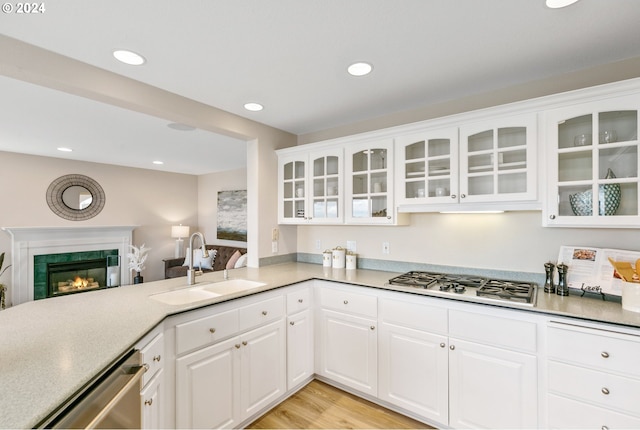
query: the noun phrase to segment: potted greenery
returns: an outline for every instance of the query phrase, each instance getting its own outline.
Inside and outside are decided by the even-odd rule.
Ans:
[[[5,309],[6,305],[5,302],[5,296],[6,288],[4,284],[0,283],[0,310]],[[5,271],[11,267],[11,265],[6,266],[4,269],[2,269],[4,261],[5,255],[4,251],[0,255],[0,278],[4,273]]]
[[[127,256],[129,260],[129,268],[135,271],[136,275],[134,278],[134,284],[143,283],[143,278],[141,275],[141,271],[145,268],[144,264],[148,256],[149,248],[145,248],[145,243],[139,248],[129,244],[130,249],[131,248],[132,252],[128,253]]]

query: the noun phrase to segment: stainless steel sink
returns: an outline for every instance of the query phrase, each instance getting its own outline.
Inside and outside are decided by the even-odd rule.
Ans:
[[[177,290],[151,295],[150,298],[163,303],[173,305],[182,305],[192,303],[217,297],[222,294],[207,290],[202,286],[195,287]]]
[[[221,295],[230,294],[255,288],[266,285],[265,283],[254,281],[242,279],[230,279],[222,281],[208,284],[203,286],[204,290]]]

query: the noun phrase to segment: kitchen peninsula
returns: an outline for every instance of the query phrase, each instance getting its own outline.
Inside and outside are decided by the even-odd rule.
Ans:
[[[258,268],[244,268],[230,271],[230,278],[263,282],[264,286],[181,305],[169,305],[150,299],[151,295],[186,287],[184,278],[172,279],[26,303],[0,313],[0,326],[3,330],[3,346],[0,352],[0,400],[3,406],[0,428],[25,428],[37,426],[77,391],[129,349],[136,346],[145,335],[171,317],[184,318],[191,311],[201,312],[251,296],[269,293],[276,294],[281,288],[311,281],[315,294],[312,307],[316,313],[330,307],[318,292],[326,289],[340,295],[342,291],[355,297],[362,294],[379,299],[380,310],[383,303],[401,301],[411,305],[425,299],[431,307],[460,314],[474,313],[483,318],[494,318],[495,312],[508,314],[527,322],[533,321],[534,348],[530,355],[537,358],[540,383],[537,389],[538,407],[534,418],[539,427],[545,427],[548,413],[546,405],[547,391],[545,360],[549,359],[546,342],[547,325],[562,321],[585,326],[585,330],[596,330],[599,325],[615,330],[627,341],[640,335],[640,314],[624,311],[619,303],[575,296],[563,297],[539,292],[536,306],[528,309],[509,309],[510,305],[496,306],[432,297],[408,287],[386,285],[387,281],[399,273],[368,270],[347,271],[324,268],[320,265],[301,263],[288,263]],[[198,278],[199,283],[222,281],[223,273],[210,273]],[[329,380],[319,367],[322,363],[316,342],[315,373]],[[382,310],[373,326],[383,328],[385,314]],[[384,398],[380,389],[368,394],[367,398]],[[446,416],[439,421],[422,417],[424,421],[448,425]],[[323,328],[316,315],[316,337]],[[640,421],[637,411],[627,414]],[[168,427],[175,427],[173,422],[164,422]],[[382,352],[384,342],[377,344]],[[164,357],[173,356],[165,350]],[[174,373],[165,371],[165,377]],[[379,312],[374,304],[373,313]],[[174,381],[166,385],[173,388]],[[173,409],[168,402],[166,409]]]

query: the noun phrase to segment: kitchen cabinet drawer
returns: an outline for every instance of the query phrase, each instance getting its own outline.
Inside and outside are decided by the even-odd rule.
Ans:
[[[549,391],[573,397],[573,398],[595,403],[605,407],[614,409],[624,413],[639,415],[640,393],[640,380],[631,379],[627,377],[617,376],[602,372],[549,360],[548,365],[548,377]]]
[[[147,369],[143,376],[143,386],[145,386],[162,367],[163,363],[162,361],[164,353],[164,334],[161,333],[156,336],[144,347],[140,350],[142,363]]]
[[[590,404],[577,401],[560,396],[550,395],[548,399],[549,403],[548,407],[549,415],[548,428],[565,429],[610,429],[621,428],[636,429],[640,428],[640,420],[639,418],[615,412],[607,409],[594,406]]]
[[[241,330],[245,330],[280,319],[284,316],[284,300],[282,296],[264,300],[257,303],[246,306],[239,309],[240,327]]]
[[[473,313],[455,310],[449,310],[449,336],[463,339],[469,339],[475,342],[489,345],[500,346],[508,349],[536,353],[537,349],[537,326],[535,322],[483,314]]]
[[[381,321],[385,323],[402,326],[419,330],[426,330],[433,333],[447,334],[447,309],[420,303],[388,299],[381,299],[379,308],[380,312]],[[412,295],[410,299],[415,300]]]
[[[321,307],[335,310],[352,314],[356,314],[376,318],[377,316],[377,298],[376,296],[357,293],[352,291],[346,291],[322,287],[320,290],[320,303]]]
[[[180,355],[185,352],[211,344],[233,335],[239,331],[239,323],[238,312],[236,309],[224,312],[176,325],[176,354]]]
[[[551,358],[592,368],[640,378],[640,368],[638,364],[640,355],[640,336],[636,336],[614,332],[568,325],[550,323],[548,331],[548,354]]]
[[[286,297],[286,304],[287,314],[290,315],[294,314],[298,312],[309,308],[311,304],[311,288],[306,288],[297,290],[287,294]]]

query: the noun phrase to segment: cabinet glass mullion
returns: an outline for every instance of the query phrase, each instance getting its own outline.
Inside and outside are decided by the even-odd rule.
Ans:
[[[387,195],[388,189],[388,154],[386,148],[377,148],[373,147],[358,151],[352,154],[352,167],[353,171],[351,181],[352,191],[351,214],[352,218],[366,218],[387,217],[388,201]]]
[[[637,138],[638,122],[637,110],[592,112],[558,122],[558,215],[563,216],[588,216],[595,217],[638,216],[638,142]]]
[[[285,219],[300,218],[305,218],[305,212],[305,162],[303,161],[292,161],[284,164],[283,169],[283,203],[283,215]]]

